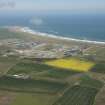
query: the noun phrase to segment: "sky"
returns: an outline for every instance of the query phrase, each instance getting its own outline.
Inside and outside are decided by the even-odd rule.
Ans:
[[[105,12],[105,0],[0,0],[0,12],[7,11],[39,11],[37,12],[41,11],[39,12],[48,11],[63,11],[78,12]]]

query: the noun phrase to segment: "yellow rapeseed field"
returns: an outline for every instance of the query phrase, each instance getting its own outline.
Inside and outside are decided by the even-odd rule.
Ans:
[[[90,70],[95,64],[95,63],[88,61],[81,60],[79,59],[72,58],[68,59],[61,59],[49,61],[45,62],[45,64],[52,66],[61,68],[66,69],[71,69],[75,71],[81,71],[85,72]]]

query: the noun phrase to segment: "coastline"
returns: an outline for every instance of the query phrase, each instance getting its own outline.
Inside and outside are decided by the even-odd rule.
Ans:
[[[58,36],[51,34],[44,33],[33,31],[35,30],[32,30],[28,27],[23,27],[17,26],[13,27],[12,25],[12,27],[8,26],[4,28],[12,28],[18,30],[16,31],[21,31],[22,32],[31,34],[35,35],[40,36],[51,38],[63,40],[69,41],[80,42],[85,43],[94,44],[105,45],[105,42],[97,41],[88,40],[84,40],[72,38],[66,37]]]

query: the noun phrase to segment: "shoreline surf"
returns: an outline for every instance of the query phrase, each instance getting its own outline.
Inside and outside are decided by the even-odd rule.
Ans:
[[[63,40],[71,41],[80,42],[94,44],[98,44],[105,45],[105,42],[100,41],[86,40],[79,39],[66,37],[58,36],[51,34],[38,32],[33,30],[28,27],[24,27],[16,26],[15,27],[11,26],[8,26],[4,28],[14,28],[22,32],[24,32],[35,35],[39,36],[43,36],[47,37],[52,38]]]

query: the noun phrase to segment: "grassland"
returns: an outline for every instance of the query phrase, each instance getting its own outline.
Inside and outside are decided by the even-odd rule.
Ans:
[[[11,105],[9,104],[13,101],[14,97],[14,94],[10,92],[5,91],[1,91],[0,89],[0,105]]]
[[[70,71],[58,69],[56,70],[50,70],[42,75],[44,77],[52,78],[61,79],[66,79],[68,77],[73,76],[80,73],[81,72]]]
[[[4,57],[0,56],[0,75],[2,75],[8,72],[9,69],[13,67],[11,66],[13,66],[20,60],[15,57]]]
[[[54,105],[93,105],[96,93],[97,93],[97,90],[93,89],[94,88],[84,87],[79,86],[75,86],[71,88],[66,92],[65,93],[60,99],[53,104]]]
[[[85,75],[81,77],[80,80],[80,86],[88,87],[95,88],[95,89],[100,90],[103,86],[104,85],[103,82],[102,82],[99,80],[94,79],[89,77],[90,76]]]
[[[70,71],[70,69],[75,71],[82,72],[86,72],[90,70],[95,64],[93,62],[80,60],[75,58],[70,58],[68,59],[62,59],[54,60],[46,62],[45,63],[45,64],[56,67],[65,69],[69,69]]]
[[[80,82],[77,84],[69,88],[61,97],[62,98],[60,98],[52,105],[93,105],[94,103],[95,97],[99,90],[102,88],[103,84],[103,83],[97,80],[95,80],[87,76],[83,76],[85,77],[80,78]]]
[[[35,93],[37,92],[42,93],[40,92],[45,93],[55,93],[62,90],[63,91],[67,86],[67,84],[65,83],[61,83],[54,81],[40,80],[25,79],[18,79],[10,77],[9,77],[4,76],[0,77],[0,89],[4,90],[8,90],[22,92],[31,92]]]
[[[98,62],[91,70],[91,71],[99,73],[105,73],[105,62]]]
[[[84,55],[82,60],[78,57],[80,56],[73,58],[74,57],[55,60],[43,60],[39,62],[34,58],[31,58],[34,60],[22,59],[17,59],[20,57],[6,57],[0,56],[0,94],[3,93],[0,97],[0,105],[30,105],[93,105],[96,94],[100,91],[104,84],[98,80],[98,77],[96,81],[93,75],[90,78],[89,72],[91,75],[94,71],[96,74],[104,74],[105,72],[105,62],[103,62],[105,59],[105,49],[99,46],[95,48],[94,47],[95,45],[90,49],[87,51],[86,49],[86,55],[91,54],[89,55],[90,57],[89,58],[93,59],[92,61],[86,60],[85,56]],[[14,38],[31,41],[41,41],[50,42],[50,44],[59,43],[72,46],[75,45],[79,44],[80,48],[83,43],[81,43],[57,40],[45,37],[34,36],[27,33],[10,31],[6,29],[0,29],[0,40],[3,39],[9,39]],[[5,47],[1,46],[0,51],[7,50],[7,47]],[[20,74],[24,77],[22,78],[17,78],[13,75],[20,75]],[[26,79],[24,79],[25,76],[30,76]],[[98,61],[103,61],[101,62]],[[105,95],[101,96],[102,97]]]
[[[66,69],[59,70],[61,69],[57,68],[43,64],[36,63],[31,61],[27,61],[25,62],[20,62],[11,68],[7,73],[9,75],[20,75],[18,74],[28,75],[32,78],[41,77],[45,77],[59,79],[67,78],[69,76],[74,75],[79,73],[79,72],[64,70]]]
[[[51,105],[53,103],[55,102],[53,101],[57,100],[55,99],[59,97],[56,95],[42,94],[33,94],[21,93],[17,93],[15,97],[15,98],[11,104],[12,105]]]

